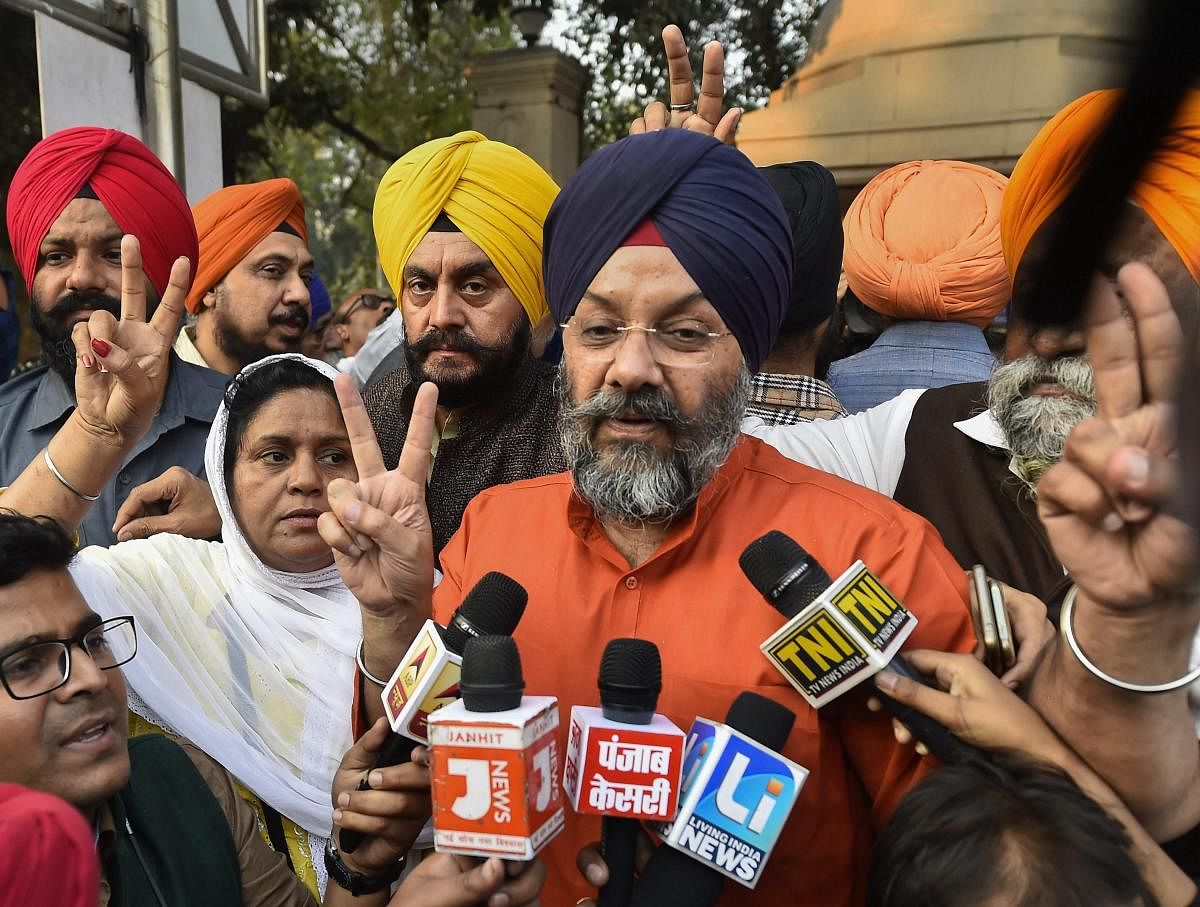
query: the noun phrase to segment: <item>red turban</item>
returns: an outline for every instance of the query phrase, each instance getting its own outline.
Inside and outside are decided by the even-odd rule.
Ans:
[[[228,273],[260,243],[285,223],[307,246],[308,238],[303,200],[297,184],[288,178],[276,178],[254,183],[233,185],[218,190],[200,201],[193,210],[200,237],[201,256],[195,279],[187,298],[187,311],[195,314],[205,294],[223,280]]]
[[[97,903],[99,892],[99,866],[92,832],[79,811],[57,797],[16,785],[0,784],[0,907],[86,907]]]
[[[165,292],[174,260],[187,256],[194,272],[198,256],[198,239],[188,202],[179,184],[153,152],[137,139],[118,130],[95,127],[74,127],[55,133],[39,142],[24,159],[12,180],[7,201],[7,225],[13,249],[27,286],[32,289],[39,249],[53,223],[87,183],[123,232],[137,236],[140,243],[145,274],[160,295]]]

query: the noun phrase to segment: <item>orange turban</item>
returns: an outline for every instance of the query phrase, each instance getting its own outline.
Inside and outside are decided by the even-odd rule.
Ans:
[[[205,294],[215,286],[256,246],[283,224],[287,224],[307,245],[308,239],[303,202],[298,186],[289,178],[276,178],[255,183],[230,186],[216,191],[197,203],[192,209],[199,237],[199,264],[187,301],[187,311],[195,314]]]
[[[986,327],[1010,299],[1010,282],[1004,266],[999,231],[1001,201],[1007,179],[1001,174],[977,165],[956,161],[918,161],[897,165],[877,175],[865,186],[848,209],[843,222],[845,236],[844,267],[848,285],[864,304],[883,315],[902,320],[958,321]]]
[[[1009,275],[1014,275],[1031,238],[1046,219],[1060,207],[1080,176],[1090,150],[1120,98],[1120,91],[1110,89],[1092,92],[1067,105],[1040,130],[1017,163],[1004,198],[1001,220],[1001,236]],[[1200,90],[1189,91],[1172,127],[1146,165],[1131,192],[1131,200],[1144,211],[1178,253],[1194,279],[1200,282]]]

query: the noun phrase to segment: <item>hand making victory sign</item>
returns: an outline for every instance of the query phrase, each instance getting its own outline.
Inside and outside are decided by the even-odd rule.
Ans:
[[[1098,408],[1096,416],[1077,425],[1069,437],[1062,461],[1047,472],[1038,487],[1039,514],[1057,554],[1083,593],[1093,601],[1115,609],[1134,608],[1192,592],[1197,562],[1196,531],[1172,512],[1172,489],[1179,485],[1175,418],[1184,348],[1182,329],[1163,285],[1146,265],[1136,263],[1123,266],[1117,280],[1129,314],[1110,285],[1098,280],[1086,313],[1087,351],[1093,367]]]
[[[683,128],[708,134],[727,144],[732,143],[743,110],[733,107],[723,113],[724,95],[724,54],[720,42],[712,41],[705,46],[699,96],[697,100],[693,73],[682,32],[677,25],[668,25],[662,32],[663,44],[667,59],[670,88],[670,106],[656,100],[646,107],[642,116],[633,121],[629,129],[630,135],[671,127]]]
[[[98,437],[128,447],[141,438],[149,428],[162,401],[168,378],[170,352],[178,329],[188,287],[189,264],[186,258],[177,258],[172,267],[168,286],[152,316],[147,321],[147,282],[142,269],[140,246],[135,236],[125,235],[121,242],[121,315],[119,320],[106,311],[94,311],[87,321],[76,324],[71,335],[79,362],[75,378],[77,411],[84,426]]]
[[[433,542],[424,493],[430,467],[437,397],[437,386],[426,382],[417,392],[405,442],[396,469],[386,471],[375,433],[352,378],[343,374],[334,381],[357,469],[358,482],[336,479],[329,484],[327,492],[331,510],[320,517],[317,529],[334,551],[335,561],[344,580],[364,608],[381,613],[398,607],[419,622],[429,615],[433,570]]]

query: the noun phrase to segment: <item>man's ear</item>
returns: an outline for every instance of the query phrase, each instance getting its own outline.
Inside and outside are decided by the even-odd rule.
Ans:
[[[534,358],[540,358],[553,335],[557,326],[552,313],[548,312],[533,326],[531,338],[531,353]]]
[[[199,315],[209,310],[215,309],[220,293],[219,294],[220,284],[208,290],[201,298],[196,314]]]

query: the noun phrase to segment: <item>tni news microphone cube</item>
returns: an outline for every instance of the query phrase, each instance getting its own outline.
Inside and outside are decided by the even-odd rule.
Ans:
[[[756,887],[768,858],[808,776],[807,770],[725,725],[697,717],[689,731],[683,770],[683,786],[680,810],[674,822],[657,826],[665,843],[751,889]]]
[[[663,822],[674,817],[678,804],[685,737],[682,731],[663,716],[656,714],[648,725],[633,725],[606,719],[601,708],[576,706],[572,710],[563,782],[568,801],[576,812]]]
[[[432,620],[427,620],[381,693],[385,712],[394,732],[423,743],[429,743],[428,720],[431,713],[456,701],[459,697],[461,658],[448,650],[443,641],[440,629]]]
[[[486,858],[491,857],[519,860],[530,860],[562,829],[565,819],[561,793],[557,781],[559,768],[556,741],[559,716],[555,697],[525,697],[520,707],[502,712],[469,712],[461,701],[437,710],[429,718],[434,836],[436,851]]]
[[[806,607],[761,645],[761,651],[813,708],[819,708],[875,674],[889,663],[916,626],[917,620],[859,560]]]

